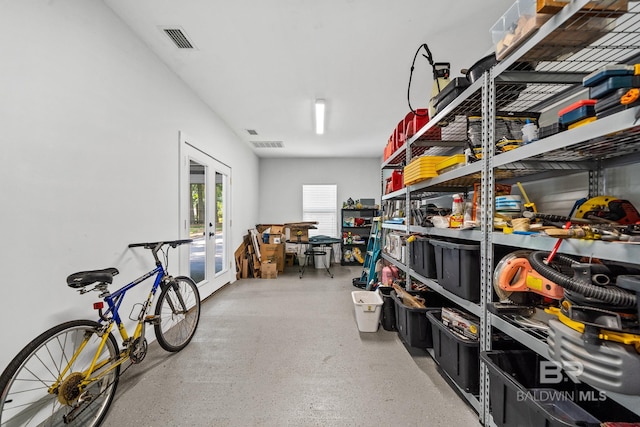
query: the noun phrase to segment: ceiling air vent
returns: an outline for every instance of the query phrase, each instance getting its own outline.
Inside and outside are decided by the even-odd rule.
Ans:
[[[183,30],[180,28],[164,28],[162,29],[178,48],[183,49],[193,49],[194,46],[187,37]]]
[[[283,148],[284,146],[282,141],[251,141],[251,143],[254,147],[255,148]]]

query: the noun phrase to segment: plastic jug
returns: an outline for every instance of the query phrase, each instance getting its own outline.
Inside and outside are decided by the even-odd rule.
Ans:
[[[532,123],[527,119],[526,124],[522,128],[522,135],[523,143],[526,144],[538,140],[538,129],[536,125]]]

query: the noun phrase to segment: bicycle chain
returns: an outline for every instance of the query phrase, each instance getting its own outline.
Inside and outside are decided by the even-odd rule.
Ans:
[[[77,409],[79,409],[79,406],[67,414],[63,416],[63,423],[67,424],[72,421],[79,416],[99,397],[125,373],[134,363],[130,363],[125,369],[120,372],[116,378],[112,382],[93,398],[76,414],[74,416],[72,420],[67,420],[67,415],[71,414]]]

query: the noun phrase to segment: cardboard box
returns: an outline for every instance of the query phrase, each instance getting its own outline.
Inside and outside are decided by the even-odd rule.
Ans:
[[[280,272],[284,272],[285,252],[285,244],[269,244],[261,243],[260,246],[260,251],[261,259],[262,263],[269,261],[275,262],[277,266],[277,270]]]
[[[282,224],[257,224],[256,226],[256,230],[261,234],[266,231],[270,229],[274,234],[278,232],[278,230],[281,234],[284,230],[284,225]]]
[[[286,252],[285,255],[285,266],[288,267],[293,267],[295,262],[296,256],[297,258],[297,253],[293,252]]]
[[[277,278],[278,274],[278,270],[277,265],[275,262],[267,261],[263,261],[261,264],[261,277],[264,279],[273,279]]]
[[[283,224],[257,224],[256,229],[260,235],[260,243],[278,244],[284,242],[285,240],[284,236],[285,228]]]
[[[308,242],[309,240],[308,230],[309,229],[305,228],[291,227],[293,228],[290,228],[289,240],[292,241]]]
[[[284,239],[283,239],[281,234],[273,235],[275,234],[269,234],[269,240],[268,238],[269,244],[278,244],[283,243]]]
[[[298,223],[288,223],[284,224],[286,232],[287,240],[293,242],[297,241],[307,243],[309,240],[308,229],[316,229],[317,222],[300,222]]]
[[[249,260],[245,258],[243,260],[242,258],[241,274],[241,278],[248,278],[249,276]]]
[[[594,1],[587,4],[578,14],[583,14],[612,17],[618,17],[627,12],[628,10],[628,0],[618,0],[613,2],[604,2]],[[536,0],[536,11],[539,13],[545,13],[554,14],[558,12],[570,2],[568,1],[544,0]]]

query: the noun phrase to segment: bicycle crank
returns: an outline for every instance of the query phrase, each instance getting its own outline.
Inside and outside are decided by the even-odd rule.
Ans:
[[[147,353],[148,347],[147,340],[144,338],[138,338],[133,341],[130,352],[129,357],[132,363],[135,364],[140,363],[145,357]]]

